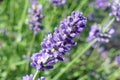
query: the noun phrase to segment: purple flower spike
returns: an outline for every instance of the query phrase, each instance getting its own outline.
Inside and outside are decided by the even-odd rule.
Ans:
[[[95,4],[96,8],[99,8],[104,9],[108,6],[109,2],[108,0],[95,0]]]
[[[57,6],[64,5],[66,2],[66,0],[49,0],[53,5]]]
[[[60,21],[59,26],[59,28],[55,28],[53,34],[51,33],[48,34],[43,40],[41,44],[42,48],[42,49],[39,53],[33,54],[33,56],[31,58],[31,66],[36,67],[38,69],[42,70],[49,69],[53,68],[53,64],[58,62],[59,61],[63,61],[64,59],[64,55],[65,53],[70,51],[72,46],[76,46],[77,44],[74,40],[75,36],[76,38],[80,33],[86,26],[87,19],[82,15],[82,12],[77,11],[73,11],[71,15],[64,19],[65,20]]]
[[[33,7],[28,9],[29,16],[29,20],[26,20],[26,24],[29,24],[30,25],[30,29],[35,32],[33,33],[36,34],[43,28],[41,22],[42,17],[43,19],[43,15],[41,13],[42,9],[42,5],[37,5],[37,0],[31,0],[31,2],[30,2],[32,6]]]
[[[116,20],[119,21],[120,21],[120,0],[114,0],[111,5],[111,11],[110,16],[113,16],[111,15],[116,16]]]
[[[91,29],[89,33],[88,39],[87,39],[89,43],[93,41],[95,39],[97,39],[97,42],[108,43],[109,42],[111,37],[113,37],[110,35],[114,34],[115,31],[114,28],[110,28],[109,30],[104,33],[102,31],[101,26],[95,23],[95,25],[94,23],[91,27]],[[93,47],[97,47],[96,46],[97,43],[93,45]]]

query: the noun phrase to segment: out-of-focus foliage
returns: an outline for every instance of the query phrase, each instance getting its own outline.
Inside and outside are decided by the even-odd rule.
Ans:
[[[30,52],[30,47],[33,39],[34,34],[33,33],[29,28],[29,26],[25,24],[25,21],[28,17],[27,9],[30,7],[29,0],[0,0],[0,62],[0,80],[21,80],[23,75],[34,73],[35,73],[35,69],[31,67],[30,66],[28,71],[28,69],[29,63],[28,65],[29,60],[24,59],[25,55],[29,54],[31,52],[33,54],[41,49],[40,43],[48,32],[53,32],[54,28],[59,26],[58,25],[60,20],[61,20],[75,10],[83,11],[83,15],[87,17],[88,15],[93,14],[93,18],[92,20],[88,20],[87,27],[80,35],[76,40],[79,44],[77,46],[72,48],[71,52],[67,53],[66,56],[66,61],[55,64],[53,69],[40,72],[40,75],[44,75],[47,79],[48,80],[50,80],[66,68],[66,67],[76,56],[80,54],[83,49],[88,45],[87,41],[87,37],[89,32],[90,26],[95,23],[101,24],[104,27],[110,19],[109,15],[109,11],[104,9],[98,9],[94,7],[95,3],[90,0],[67,0],[66,4],[63,6],[53,6],[49,1],[45,0],[39,0],[39,4],[43,4],[43,9],[42,14],[46,15],[45,16],[42,21],[43,29],[43,30],[38,33],[35,37],[34,43],[32,44],[32,48]],[[120,66],[116,62],[115,57],[120,54],[120,41],[119,43],[120,37],[120,23],[116,22],[114,24],[116,31],[110,43],[100,45],[96,48],[94,49],[90,49],[85,53],[64,73],[60,76],[59,80],[115,80],[120,79]],[[101,53],[101,51],[99,54],[98,50],[101,46],[105,47],[105,51]]]

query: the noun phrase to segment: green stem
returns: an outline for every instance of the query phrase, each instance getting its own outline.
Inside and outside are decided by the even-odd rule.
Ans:
[[[109,22],[105,27],[103,30],[103,32],[106,32],[115,20],[115,18],[112,18]]]
[[[101,24],[101,26],[105,26],[104,25],[108,20],[110,20],[111,16],[106,16],[108,17],[105,17]]]
[[[22,61],[12,64],[12,66],[16,66],[24,64],[28,62],[29,61],[26,60]]]
[[[87,3],[88,0],[82,0],[84,1],[80,0],[82,1],[78,7],[77,6],[76,10],[81,10],[83,6]]]
[[[37,80],[36,79],[39,73],[39,71],[38,69],[35,73],[34,78],[33,76],[33,80]]]
[[[33,44],[35,40],[36,34],[33,34],[33,35],[30,47],[28,53],[27,54],[30,58],[31,55]],[[29,63],[31,62],[28,62],[27,65],[27,66],[26,68],[29,74],[30,72],[32,71],[28,69],[30,69]]]
[[[27,9],[28,8],[29,0],[25,0],[25,4],[23,12],[20,20],[18,24],[18,37],[21,36],[21,32],[24,21],[25,23]],[[16,40],[17,42],[19,41],[17,40]]]
[[[35,41],[36,34],[33,34],[32,40],[30,45],[29,52],[26,54],[29,56],[31,56],[31,53],[34,41]]]

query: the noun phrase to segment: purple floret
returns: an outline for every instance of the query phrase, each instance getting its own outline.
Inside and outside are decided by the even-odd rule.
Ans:
[[[42,49],[41,51],[35,54],[34,53],[32,57],[31,58],[31,62],[32,60],[31,64],[32,66],[37,68],[38,69],[44,70],[45,69],[49,69],[53,68],[53,64],[59,62],[57,61],[62,61],[65,59],[63,58],[65,53],[70,51],[72,46],[76,46],[77,44],[74,40],[75,37],[80,34],[80,33],[86,26],[87,19],[82,15],[82,12],[77,11],[73,11],[71,15],[64,19],[65,20],[60,21],[59,26],[59,28],[55,28],[54,30],[54,34],[50,33],[43,39],[42,44],[41,42]]]
[[[93,47],[96,47],[96,45],[98,42],[102,43],[100,42],[104,43],[108,43],[110,41],[112,33],[113,35],[115,31],[115,29],[111,27],[109,30],[104,33],[103,31],[102,33],[102,29],[100,25],[95,23],[95,24],[92,25],[90,30],[89,33],[88,39],[87,39],[90,44],[94,39],[97,39],[97,43],[94,44]]]
[[[24,76],[23,75],[22,80],[33,80],[33,74],[28,75]],[[44,76],[41,77],[35,80],[46,80]]]
[[[95,7],[98,8],[104,9],[108,6],[109,2],[108,0],[95,0]]]
[[[49,0],[53,5],[57,6],[64,5],[66,2],[66,0]]]
[[[111,15],[115,16],[117,21],[120,21],[120,0],[114,0],[111,5],[111,11],[110,15]]]
[[[22,80],[33,80],[33,75],[32,74],[30,75],[23,76]]]
[[[40,78],[36,80],[45,80],[47,79],[43,76]]]

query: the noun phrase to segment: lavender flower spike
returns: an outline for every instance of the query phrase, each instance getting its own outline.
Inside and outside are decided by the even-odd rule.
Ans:
[[[33,75],[31,74],[29,75],[23,76],[22,80],[33,80]],[[41,77],[35,80],[46,80],[45,77],[41,76],[43,77]]]
[[[66,0],[49,0],[53,5],[57,6],[64,5],[66,2]]]
[[[111,35],[115,32],[114,28],[110,28],[109,30],[104,33],[103,34],[102,29],[100,25],[95,23],[95,24],[92,25],[89,33],[88,39],[87,39],[89,43],[93,41],[95,39],[97,39],[97,43],[92,46],[95,47],[96,47],[96,46],[98,42],[107,43],[110,41]]]
[[[37,5],[37,0],[31,0],[30,2],[32,6],[33,7],[28,9],[29,16],[29,20],[26,20],[26,24],[29,24],[30,25],[30,29],[34,31],[34,34],[37,34],[38,32],[39,31],[43,28],[41,22],[42,17],[43,19],[43,15],[41,13],[42,9],[42,5]]]
[[[75,37],[80,34],[80,33],[86,26],[87,19],[82,15],[82,12],[77,11],[73,11],[71,15],[64,19],[65,20],[60,21],[59,26],[59,28],[55,28],[53,34],[51,33],[48,34],[44,39],[41,44],[42,48],[43,49],[39,52],[35,54],[34,53],[32,57],[31,58],[31,66],[35,67],[37,69],[42,70],[49,69],[53,68],[53,64],[59,62],[57,61],[62,61],[65,59],[63,58],[65,53],[70,51],[72,46],[76,46],[77,43],[74,40]]]
[[[110,16],[113,16],[111,15],[116,16],[116,20],[119,21],[120,21],[120,0],[114,0],[111,5],[111,11]]]

